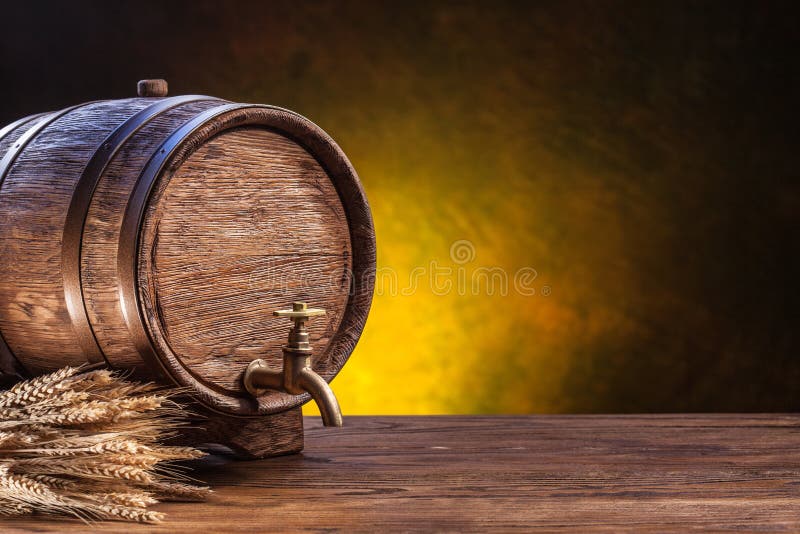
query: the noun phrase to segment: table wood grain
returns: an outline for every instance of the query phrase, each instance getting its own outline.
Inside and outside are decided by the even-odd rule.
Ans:
[[[160,527],[101,522],[95,526],[98,532],[191,532],[196,533],[282,531],[528,531],[536,527],[549,531],[648,531],[727,530],[800,531],[800,415],[689,415],[350,417],[346,417],[344,429],[321,428],[319,418],[306,418],[306,449],[302,454],[245,463],[215,456],[201,462],[195,474],[215,488],[215,495],[207,504],[176,503],[157,506],[169,517]],[[1,521],[3,532],[52,532],[87,531],[80,522],[30,519]]]

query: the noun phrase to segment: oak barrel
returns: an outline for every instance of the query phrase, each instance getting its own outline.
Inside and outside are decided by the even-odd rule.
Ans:
[[[245,416],[279,413],[302,404],[309,397],[273,392],[254,400],[242,387],[242,373],[253,359],[262,358],[279,368],[290,323],[271,314],[299,300],[327,309],[327,315],[309,323],[314,351],[313,369],[329,382],[346,362],[364,327],[374,288],[375,238],[369,207],[355,170],[337,144],[315,124],[296,113],[273,106],[232,103],[218,98],[194,95],[166,97],[166,84],[159,81],[140,82],[138,98],[91,102],[18,120],[0,131],[0,369],[8,378],[35,375],[68,365],[99,364],[186,387],[197,400],[216,412]]]

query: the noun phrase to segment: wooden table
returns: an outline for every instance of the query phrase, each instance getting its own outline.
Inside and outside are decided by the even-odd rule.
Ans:
[[[320,531],[444,531],[527,530],[628,531],[685,531],[690,529],[800,531],[800,415],[634,415],[630,416],[346,417],[344,429],[322,429],[318,418],[307,418],[306,452],[300,455],[243,463],[214,457],[205,460],[197,474],[216,489],[216,496],[206,504],[166,504],[157,508],[169,514],[167,522],[157,527],[110,523],[96,525],[101,532],[189,532],[200,534],[217,532]],[[0,522],[2,531],[86,531],[82,523],[33,519]]]

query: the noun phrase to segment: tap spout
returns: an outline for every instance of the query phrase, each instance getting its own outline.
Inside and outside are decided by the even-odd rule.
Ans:
[[[268,389],[281,391],[294,395],[308,393],[318,406],[325,426],[342,427],[342,415],[337,399],[326,381],[312,369],[311,361],[312,351],[309,332],[306,327],[306,323],[310,318],[326,314],[324,309],[309,308],[305,302],[294,302],[291,309],[274,311],[273,315],[290,318],[294,324],[290,331],[287,345],[283,349],[283,370],[272,370],[264,360],[258,359],[250,363],[244,375],[243,382],[245,388],[252,396],[257,397],[265,393]]]
[[[309,393],[319,408],[322,417],[323,425],[329,427],[342,427],[343,424],[341,411],[336,397],[329,385],[321,376],[309,368],[305,368],[300,374],[298,384],[304,390]]]
[[[281,391],[295,395],[308,393],[317,404],[321,413],[324,426],[339,427],[343,425],[341,411],[335,395],[326,381],[311,368],[310,355],[291,351],[285,349],[283,370],[272,369],[264,360],[258,359],[251,362],[245,373],[243,381],[245,389],[256,398],[269,390]]]

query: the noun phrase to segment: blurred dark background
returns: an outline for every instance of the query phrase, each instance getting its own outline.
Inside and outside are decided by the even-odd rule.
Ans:
[[[121,2],[7,2],[2,4],[0,122],[93,99],[133,97],[138,78],[165,77],[173,94],[198,93],[289,107],[315,120],[339,142],[360,173],[373,208],[378,235],[379,267],[404,281],[415,268],[436,260],[453,268],[536,269],[535,294],[492,294],[484,290],[439,295],[427,285],[401,294],[380,288],[361,344],[336,384],[347,413],[732,411],[794,411],[800,408],[800,325],[798,321],[800,185],[797,166],[800,10],[793,2],[687,1],[421,2],[195,1]],[[473,255],[466,264],[450,256],[451,243],[466,241]]]

